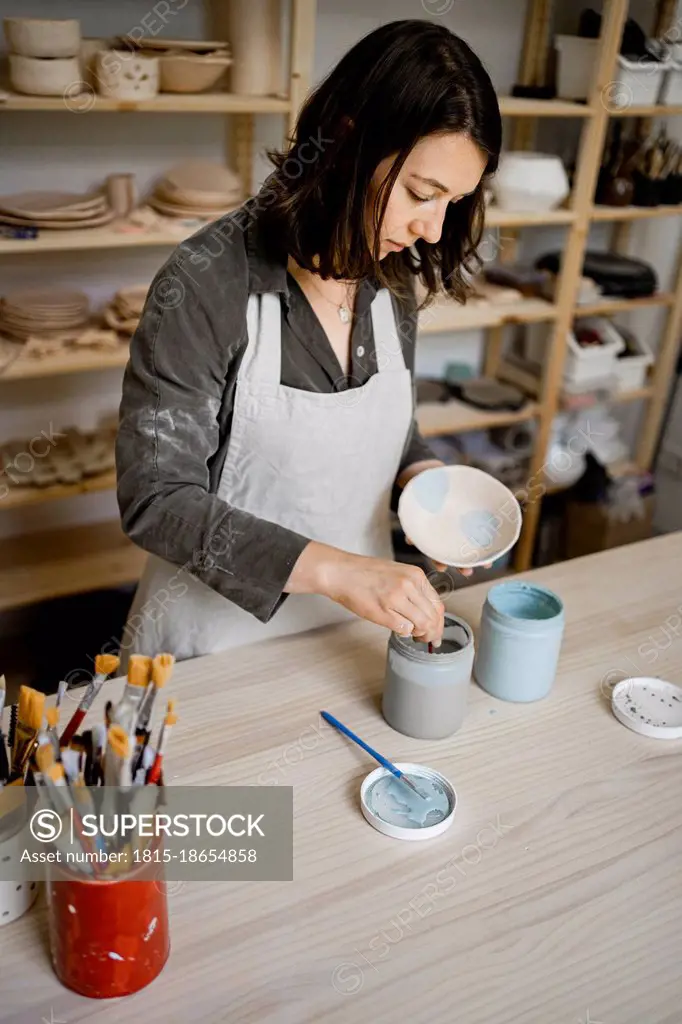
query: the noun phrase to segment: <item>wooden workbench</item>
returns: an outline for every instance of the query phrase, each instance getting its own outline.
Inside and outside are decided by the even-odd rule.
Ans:
[[[169,883],[172,953],[164,973],[146,990],[125,1000],[98,1003],[63,989],[53,975],[46,949],[44,896],[28,916],[0,930],[0,1020],[20,1024],[91,1021],[100,1024],[197,1021],[203,1024],[396,1024],[578,1024],[678,1024],[682,1017],[682,742],[646,739],[623,728],[610,713],[609,686],[625,675],[657,675],[682,683],[682,533],[525,574],[555,589],[565,600],[567,624],[559,677],[549,698],[532,706],[500,703],[472,685],[467,721],[457,736],[441,742],[414,741],[390,730],[379,711],[387,635],[362,621],[182,664],[169,687],[181,717],[169,751],[169,781],[191,784],[278,784],[294,786],[294,881],[290,883]],[[358,805],[358,786],[375,764],[318,718],[325,707],[390,758],[426,763],[445,773],[458,789],[459,809],[452,829],[431,842],[405,843],[382,836],[363,820]],[[476,626],[487,583],[455,593],[451,606]]]

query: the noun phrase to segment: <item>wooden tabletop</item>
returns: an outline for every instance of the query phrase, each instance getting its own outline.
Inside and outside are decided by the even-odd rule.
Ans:
[[[678,1024],[682,1017],[682,741],[649,740],[626,729],[613,717],[607,698],[611,684],[627,675],[656,675],[682,683],[682,533],[524,574],[555,589],[565,601],[567,622],[559,675],[549,698],[527,706],[496,701],[472,684],[467,720],[456,737],[435,743],[410,739],[391,730],[379,713],[387,633],[362,621],[180,664],[170,686],[181,716],[168,754],[170,782],[193,784],[285,784],[294,787],[294,882],[170,883],[172,952],[163,974],[141,994],[111,1002],[90,1001],[61,987],[52,972],[46,946],[44,896],[31,914],[0,930],[0,1020],[21,1024],[55,1021],[269,1024],[517,1024]],[[375,764],[319,719],[325,707],[390,758],[429,764],[453,780],[460,804],[452,829],[432,841],[410,844],[383,836],[367,825],[359,809],[359,784]],[[476,627],[488,583],[456,592],[450,605]]]

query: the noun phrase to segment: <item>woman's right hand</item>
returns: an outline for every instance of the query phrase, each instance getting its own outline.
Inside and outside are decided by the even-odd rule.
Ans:
[[[420,641],[440,644],[444,626],[444,605],[423,571],[419,567],[389,560],[357,555],[311,540],[300,555],[285,588],[288,593],[314,593],[326,596],[345,607],[360,617],[376,623],[404,636],[412,635]]]

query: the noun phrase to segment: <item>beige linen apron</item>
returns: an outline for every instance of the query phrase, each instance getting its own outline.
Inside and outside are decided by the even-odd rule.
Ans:
[[[247,311],[248,342],[238,374],[231,434],[217,494],[232,506],[348,552],[391,559],[390,498],[413,415],[412,380],[404,361],[388,289],[378,291],[371,305],[378,371],[361,387],[333,393],[314,393],[281,385],[281,308],[277,294],[251,295]],[[349,611],[324,596],[291,594],[266,624],[177,566],[151,555],[141,579],[122,640],[122,668],[130,653],[154,654],[168,650],[180,660],[353,618]],[[162,611],[152,598],[161,593],[183,595],[165,602]]]

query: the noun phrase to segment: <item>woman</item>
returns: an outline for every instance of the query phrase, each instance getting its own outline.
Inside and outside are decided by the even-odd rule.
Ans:
[[[438,644],[443,630],[443,605],[422,569],[393,561],[390,522],[391,495],[417,474],[438,465],[414,423],[412,372],[417,320],[415,277],[420,276],[429,296],[442,287],[460,302],[467,296],[463,270],[473,267],[482,229],[484,179],[496,170],[501,141],[501,116],[490,78],[468,46],[442,26],[410,19],[384,25],[354,46],[303,105],[290,150],[269,155],[276,168],[259,194],[241,208],[197,233],[178,248],[154,279],[125,374],[117,448],[118,498],[125,532],[150,555],[122,640],[122,654],[172,651],[178,660],[355,616]]]

